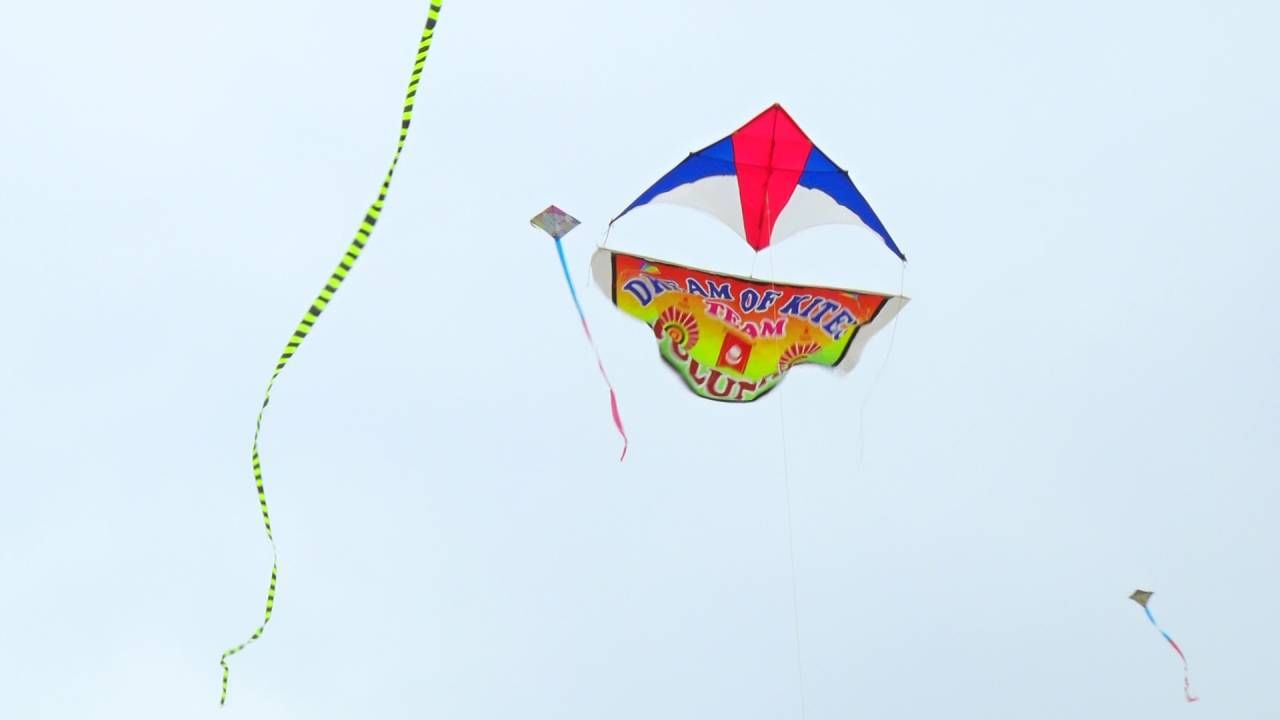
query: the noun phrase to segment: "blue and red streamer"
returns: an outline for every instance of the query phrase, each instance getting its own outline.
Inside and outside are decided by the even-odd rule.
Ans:
[[[1191,693],[1188,662],[1185,655],[1179,646],[1163,628],[1157,622],[1147,604],[1151,593],[1146,591],[1138,590],[1130,598],[1141,605],[1147,617],[1151,623],[1170,645],[1181,659],[1184,669],[1184,693],[1187,703],[1196,702],[1199,698]]]
[[[608,388],[610,397],[612,418],[616,428],[624,441],[624,445],[621,456],[620,461],[625,459],[629,443],[620,415],[616,394],[603,365],[598,349],[594,341],[568,267],[560,237],[554,237],[555,244],[564,275],[583,329],[596,357],[599,370]]]

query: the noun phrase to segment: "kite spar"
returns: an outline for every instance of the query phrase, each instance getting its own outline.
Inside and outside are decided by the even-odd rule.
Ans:
[[[1129,597],[1140,605],[1151,623],[1171,646],[1181,659],[1184,667],[1184,695],[1188,703],[1198,701],[1198,697],[1191,694],[1188,663],[1183,652],[1177,644],[1159,625],[1152,614],[1148,604],[1153,592],[1137,589]]]
[[[424,65],[431,46],[443,0],[431,0],[405,96],[399,137],[392,161],[376,198],[370,206],[353,239],[340,262],[308,309],[279,358],[270,379],[257,417],[252,450],[252,465],[265,531],[272,548],[273,562],[263,621],[247,640],[224,652],[219,660],[222,670],[220,705],[226,702],[229,674],[228,659],[241,651],[261,636],[272,616],[278,580],[278,555],[274,541],[265,493],[258,443],[262,421],[274,383],[307,336],[354,266],[370,238],[382,211],[394,173],[406,141]]]

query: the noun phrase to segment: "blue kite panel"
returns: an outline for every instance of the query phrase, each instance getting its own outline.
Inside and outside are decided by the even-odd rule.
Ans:
[[[714,176],[736,175],[734,160],[732,137],[727,137],[722,140],[689,156],[655,183],[613,220],[615,221],[634,208],[647,203],[657,196],[683,185]]]
[[[888,248],[904,261],[906,257],[899,249],[876,214],[854,184],[847,172],[837,166],[819,149],[815,146],[810,155],[799,181],[799,185],[824,192],[842,206],[847,208],[858,216],[867,226],[880,235]]]

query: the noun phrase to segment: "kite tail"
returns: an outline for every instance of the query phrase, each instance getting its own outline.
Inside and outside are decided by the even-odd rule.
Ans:
[[[606,372],[600,355],[591,333],[573,283],[561,242],[559,238],[554,238],[557,251],[568,286],[585,334],[595,354],[599,370],[609,390],[612,416],[616,428],[624,441],[620,462],[625,459],[629,443],[620,415],[616,394]]]
[[[398,143],[389,169],[383,181],[377,198],[371,205],[344,256],[300,322],[278,360],[267,387],[262,405],[259,411],[253,440],[252,463],[259,503],[267,536],[272,548],[273,563],[263,622],[247,640],[223,653],[220,660],[222,671],[220,706],[226,703],[229,672],[228,659],[261,637],[272,616],[278,577],[278,555],[272,534],[258,445],[263,416],[270,401],[271,389],[288,362],[295,353],[356,263],[370,237],[379,217],[406,140],[424,64],[431,45],[441,6],[442,0],[432,0],[406,93]]]
[[[1159,625],[1156,621],[1150,610],[1144,606],[1144,610],[1152,625],[1156,628],[1175,651],[1181,659],[1184,666],[1184,695],[1188,703],[1195,702],[1200,698],[1191,694],[1189,675],[1189,668],[1186,657],[1183,652],[1177,644]]]

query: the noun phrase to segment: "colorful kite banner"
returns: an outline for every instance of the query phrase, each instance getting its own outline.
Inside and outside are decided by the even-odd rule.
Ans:
[[[842,375],[852,370],[870,337],[893,320],[909,298],[853,290],[779,283],[721,274],[600,248],[591,259],[594,281],[618,309],[652,327],[663,359],[681,376],[692,391],[707,399],[750,403],[773,389],[793,366],[809,363],[833,368]]]

